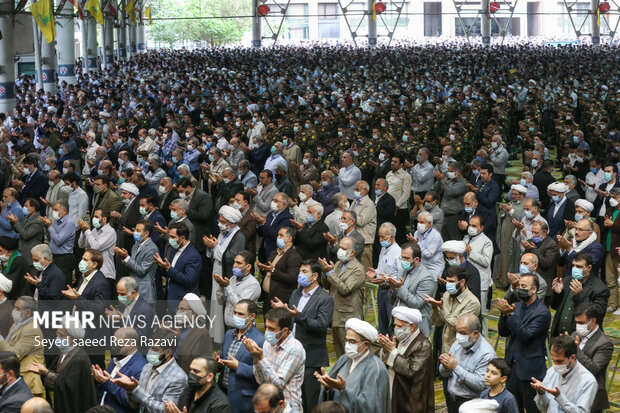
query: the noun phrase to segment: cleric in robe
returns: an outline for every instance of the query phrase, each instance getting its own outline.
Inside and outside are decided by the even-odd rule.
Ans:
[[[338,359],[327,375],[322,367],[320,375],[317,371],[314,375],[322,386],[319,398],[319,402],[330,400],[339,402],[351,413],[391,412],[391,404],[388,372],[383,362],[374,354],[370,350],[370,345],[378,339],[378,331],[369,323],[356,318],[351,318],[345,322],[346,331],[345,340],[345,354]]]

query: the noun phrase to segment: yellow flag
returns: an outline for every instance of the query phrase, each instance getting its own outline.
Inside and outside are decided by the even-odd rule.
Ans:
[[[54,39],[56,35],[55,26],[50,0],[39,0],[31,5],[29,9],[47,42],[51,43]]]
[[[85,5],[85,7],[94,17],[97,22],[98,23],[103,26],[103,13],[100,5],[99,0],[88,0]]]
[[[151,7],[150,5],[145,9],[144,14],[144,16],[147,17],[149,21],[149,25],[152,25],[152,18]]]
[[[127,14],[130,18],[133,25],[135,25],[136,21],[135,16],[135,9],[134,2],[133,0],[129,0],[128,4],[126,5],[125,10]]]
[[[372,7],[372,17],[373,21],[376,21],[376,10],[375,8],[376,4],[373,0]]]

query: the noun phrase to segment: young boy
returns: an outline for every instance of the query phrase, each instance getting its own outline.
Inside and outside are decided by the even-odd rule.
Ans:
[[[496,358],[489,362],[485,376],[485,385],[489,387],[482,392],[480,396],[483,399],[493,399],[499,403],[499,407],[496,413],[517,413],[519,412],[517,403],[515,397],[507,390],[505,388],[506,383],[511,372],[511,369],[504,359]]]

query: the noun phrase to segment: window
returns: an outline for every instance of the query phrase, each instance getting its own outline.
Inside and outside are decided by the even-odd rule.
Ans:
[[[338,3],[318,3],[318,34],[319,38],[340,38],[340,24],[339,15],[340,9]]]

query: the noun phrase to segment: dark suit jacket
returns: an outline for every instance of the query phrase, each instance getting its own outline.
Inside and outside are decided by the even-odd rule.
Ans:
[[[292,292],[297,286],[297,278],[302,259],[294,247],[290,247],[284,254],[277,263],[271,276],[270,285],[270,290],[264,302],[269,303],[277,297],[283,302],[288,302]],[[278,252],[274,250],[269,257],[269,260],[272,264]]]
[[[557,235],[563,234],[565,227],[565,220],[573,221],[575,213],[575,206],[573,202],[567,199],[562,205],[559,212],[557,213],[555,217],[553,215],[556,208],[556,205],[553,201],[550,206],[547,210],[545,217],[549,225],[549,231],[548,236],[555,239]]]
[[[301,342],[306,352],[305,367],[324,367],[329,365],[329,358],[326,343],[326,334],[333,316],[334,302],[333,298],[319,285],[307,302],[303,310],[294,318],[295,326],[295,338]],[[289,307],[295,306],[299,308],[299,302],[303,293],[303,288],[297,288],[291,295],[289,302]]]
[[[381,225],[386,222],[389,222],[394,224],[395,220],[396,204],[393,196],[386,192],[379,199],[376,205],[377,215],[377,235]]]
[[[170,205],[174,200],[179,198],[178,194],[175,190],[171,190],[168,194],[162,195],[159,204],[159,209],[161,213],[164,217],[167,223],[171,220],[170,213],[170,208],[169,210]]]
[[[41,282],[37,285],[38,291],[38,296],[39,302],[50,300],[63,300],[64,298],[62,292],[66,287],[65,276],[61,269],[53,262],[39,275]]]
[[[610,408],[606,386],[606,376],[608,365],[612,357],[614,349],[613,343],[604,333],[600,327],[585,343],[583,349],[577,348],[577,360],[592,373],[597,380],[598,386],[597,392],[592,406],[590,411],[598,411]],[[576,338],[576,333],[572,333],[572,337]]]
[[[241,230],[244,234],[246,239],[246,249],[251,252],[255,255],[256,251],[256,235],[257,229],[256,225],[257,223],[251,215],[254,209],[250,208],[246,212],[242,217],[242,218],[237,224]]]
[[[507,317],[501,315],[498,326],[500,336],[510,337],[505,359],[511,366],[514,361],[512,369],[518,380],[529,382],[531,377],[535,377],[540,381],[546,375],[545,355],[546,356],[545,344],[551,319],[550,311],[538,298],[527,310],[523,302],[517,302],[514,313]]]
[[[79,311],[94,311],[96,320],[100,315],[104,316],[107,301],[111,300],[111,292],[109,282],[101,271],[97,270],[88,283],[82,293],[74,302],[75,305]],[[104,328],[94,329],[87,328],[85,334],[85,338],[100,338],[105,336],[107,332]],[[91,347],[86,347],[85,351],[90,354],[98,354],[99,349],[95,346]],[[76,290],[79,290],[79,288],[84,281],[84,277],[80,277],[80,281]]]
[[[323,236],[323,233],[329,232],[329,229],[322,218],[321,220],[311,225],[306,223],[303,229],[296,234],[295,239],[295,248],[303,260],[310,259],[327,258],[327,242]]]
[[[33,292],[29,285],[26,281],[24,277],[30,270],[30,268],[23,256],[19,255],[13,259],[10,267],[10,271],[4,273],[5,276],[13,282],[12,290],[7,295],[7,297],[11,302],[24,295],[32,296]],[[2,267],[6,268],[6,265]]]
[[[501,191],[496,181],[490,178],[486,185],[481,186],[479,190],[475,193],[478,201],[478,208],[484,211],[486,216],[485,229],[485,234],[487,233],[486,228],[491,227],[489,230],[492,236],[487,235],[493,240],[495,239],[495,231],[497,227],[497,222],[496,205],[501,195]]]
[[[479,215],[483,217],[486,223],[493,219],[488,210],[481,208],[479,204],[477,209],[473,211],[473,213],[471,216]],[[495,231],[493,227],[485,224],[484,231],[483,229],[484,234],[488,236],[493,242],[496,236]],[[463,209],[461,212],[459,220],[465,221],[465,222],[469,223],[470,218],[470,214]],[[467,231],[460,231],[463,236],[467,235]],[[494,246],[495,248],[495,241]]]
[[[594,217],[598,217],[601,208],[604,202],[606,207],[606,211],[613,209],[609,203],[609,197],[605,198],[597,194],[597,198],[593,201],[594,209],[590,215]],[[604,182],[599,185],[597,189],[608,192],[612,189],[620,186],[620,181],[616,181],[615,184]]]
[[[564,276],[563,281],[563,290],[561,294],[553,293],[551,307],[556,310],[556,314],[561,314],[566,305],[570,305],[574,310],[580,303],[588,301],[597,306],[598,312],[602,315],[598,323],[601,329],[606,311],[610,292],[605,283],[592,273],[586,280],[582,280],[582,290],[578,295],[573,295],[570,290],[570,283],[573,278],[569,275]],[[554,337],[564,332],[559,330],[559,321],[560,317],[555,316],[553,320],[551,330],[551,336]],[[571,310],[571,327],[569,333],[575,332],[575,322],[572,316]],[[572,300],[571,304],[568,300]]]
[[[168,294],[167,298],[169,302],[169,307],[175,314],[178,302],[174,303],[173,301],[181,301],[186,293],[191,293],[200,294],[198,289],[200,272],[202,268],[202,257],[190,242],[179,257],[174,267],[170,267],[165,274],[169,278],[168,287]],[[176,249],[170,248],[168,259],[171,264],[177,251]]]
[[[33,397],[33,395],[25,381],[21,378],[9,388],[0,398],[0,412],[7,413],[20,413],[21,407],[26,401]]]
[[[219,211],[219,208],[224,205],[228,205],[229,198],[234,196],[238,193],[244,191],[244,186],[242,182],[236,178],[227,184],[222,181],[217,184],[217,196],[215,209]]]
[[[137,409],[131,407],[127,399],[126,391],[109,380],[98,387],[98,399],[99,404],[105,390],[106,396],[104,403],[104,405],[112,407],[117,413],[136,413]],[[144,366],[147,362],[144,356],[138,350],[119,371],[126,376],[139,378],[140,375]],[[106,370],[109,374],[112,372],[116,365],[116,364],[113,358],[109,364]]]
[[[547,193],[547,186],[557,180],[548,172],[539,169],[534,175],[533,179],[533,183],[537,188],[539,192],[539,199],[544,210],[548,207],[550,199],[549,195]]]
[[[231,279],[233,275],[232,270],[235,258],[237,254],[245,249],[246,245],[246,240],[245,235],[242,230],[238,230],[233,236],[232,240],[229,243],[223,255],[222,260],[222,272],[221,276]]]
[[[537,272],[541,275],[548,285],[547,295],[551,295],[552,291],[550,287],[554,278],[556,277],[556,273],[559,256],[557,241],[555,239],[548,236],[534,249],[530,252],[538,256],[538,268]],[[530,238],[529,242],[534,242]]]
[[[140,337],[150,337],[153,330],[151,327],[155,314],[154,308],[140,296],[139,296],[131,310],[129,315],[132,324],[127,323],[128,327],[132,325]],[[144,354],[148,350],[148,346],[139,348]]]
[[[211,197],[205,192],[196,188],[193,193],[186,212],[188,218],[192,223],[195,226],[197,237],[204,235],[211,235],[214,224],[213,205]],[[206,250],[206,247],[203,242],[197,241],[195,247],[197,251],[202,252]]]
[[[156,209],[151,214],[148,219],[153,225],[154,227],[157,222],[163,228],[167,226],[167,222],[165,218],[161,212]],[[150,236],[153,241],[157,246],[160,252],[160,256],[164,251],[165,244],[161,237],[160,233],[154,229],[150,235]]]
[[[291,227],[290,221],[293,217],[288,209],[284,209],[275,218],[273,213],[271,210],[266,216],[266,220],[265,224],[258,227],[258,234],[263,237],[263,245],[265,256],[269,257],[273,251],[277,249],[276,241],[279,230],[283,227]]]
[[[604,257],[605,249],[601,243],[594,241],[589,245],[581,251],[591,254],[593,260],[592,273],[593,276],[598,277],[599,272],[600,268],[604,265]],[[558,265],[564,265],[566,269],[565,276],[564,278],[570,278],[572,270],[572,262],[576,253],[573,249],[572,251],[564,256],[560,256],[558,261]]]
[[[233,406],[238,406],[242,405],[246,406],[246,411],[253,411],[252,398],[258,387],[254,374],[254,361],[253,357],[248,351],[244,345],[240,345],[234,357],[238,360],[238,367],[236,371],[229,370],[227,393]],[[221,358],[228,359],[230,348],[233,342],[233,336],[237,333],[237,329],[231,329],[226,331],[222,345]],[[255,341],[258,346],[262,348],[264,341],[264,334],[254,326],[251,326],[244,336]],[[220,374],[219,379],[222,386],[223,374]]]
[[[35,198],[38,202],[40,197],[45,197],[49,186],[47,177],[38,167],[34,173],[29,178],[24,176],[24,185],[22,188],[20,196],[20,204],[23,205],[25,201],[29,198]],[[45,209],[45,205],[41,203],[40,211],[38,212],[44,213]]]
[[[372,178],[372,188],[373,188],[378,179],[384,179],[388,173],[391,169],[391,157],[388,156],[385,161],[379,161],[378,166],[373,169]],[[371,191],[372,198],[374,201],[375,197],[374,191]]]
[[[206,326],[202,327],[197,326],[192,328],[182,341],[179,342],[176,352],[177,360],[179,366],[187,374],[189,374],[189,367],[192,360],[199,355],[211,354],[213,350],[213,341]]]

